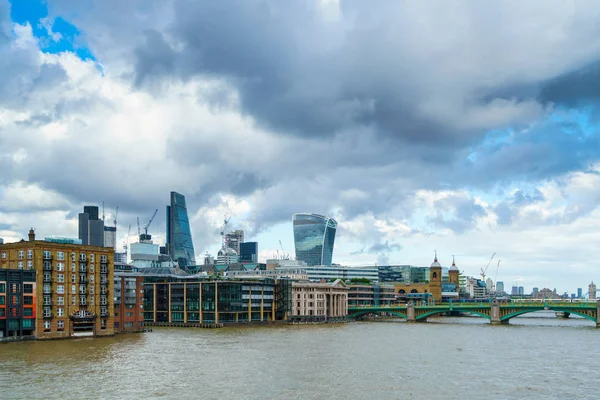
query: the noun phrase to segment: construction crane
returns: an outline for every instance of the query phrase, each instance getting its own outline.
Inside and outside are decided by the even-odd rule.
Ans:
[[[496,286],[497,282],[497,278],[499,267],[501,260],[498,260],[496,274],[495,273],[494,284],[494,289]]]
[[[220,232],[220,234],[222,238],[222,248],[224,249],[227,247],[226,240],[225,236],[227,232],[227,227],[231,217],[227,217],[227,215],[224,215],[224,222]]]
[[[141,231],[140,226],[139,217],[137,217],[137,222],[138,232],[138,236],[142,235],[141,234]]]
[[[118,210],[119,209],[117,205],[116,210],[114,216],[114,220],[113,220],[115,228],[117,226],[117,222]]]
[[[128,230],[128,231],[124,244],[123,249],[124,247],[124,251],[127,255],[129,239],[131,229],[131,225],[130,223]]]
[[[148,229],[151,224],[153,221],[156,215],[157,215],[158,209],[156,209],[153,214],[149,221],[148,222],[144,227],[143,230],[144,228],[145,235],[148,235]]]
[[[279,242],[282,251],[281,255],[281,259],[287,260],[288,258],[289,260],[289,256],[286,256],[282,243],[282,242],[280,239]]]
[[[485,268],[486,269],[481,269],[481,273],[482,281],[486,282],[485,281],[486,274],[485,276],[485,274],[490,264],[496,253],[493,253],[488,262]]]

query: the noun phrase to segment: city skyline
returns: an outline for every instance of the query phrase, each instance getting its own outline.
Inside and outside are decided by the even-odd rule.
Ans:
[[[338,223],[333,261],[342,265],[397,264],[427,265],[435,248],[443,266],[450,266],[452,254],[466,274],[476,276],[494,252],[502,261],[498,276],[507,286],[556,287],[562,293],[600,280],[594,262],[600,250],[600,157],[597,120],[599,92],[595,85],[600,57],[600,6],[578,1],[567,14],[559,2],[452,6],[448,4],[384,2],[377,8],[361,2],[325,1],[294,3],[265,2],[275,19],[253,2],[203,4],[191,1],[149,3],[136,1],[115,5],[111,2],[74,3],[57,0],[23,2],[0,0],[0,49],[8,61],[0,64],[0,171],[0,236],[9,241],[21,239],[31,226],[50,235],[77,236],[79,211],[87,204],[119,206],[116,245],[121,248],[128,227],[164,205],[166,192],[185,193],[196,257],[218,251],[223,215],[233,216],[234,228],[244,230],[248,239],[259,243],[259,260],[271,257],[281,246],[290,254],[295,244],[289,216],[302,210],[332,216]],[[165,243],[165,214],[159,211],[151,230],[156,241]]]

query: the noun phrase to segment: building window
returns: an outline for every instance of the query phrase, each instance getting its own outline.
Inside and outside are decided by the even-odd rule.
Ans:
[[[76,285],[72,285],[72,289],[71,292],[72,294],[76,294]]]
[[[1,258],[4,259],[6,259],[6,252],[2,252],[1,254]]]
[[[76,261],[76,254],[77,253],[73,252],[71,254],[71,261]]]
[[[86,254],[84,253],[80,253],[79,259],[80,261],[85,262],[86,260]]]
[[[23,299],[23,304],[28,305],[32,305],[33,303],[33,296],[24,296]]]
[[[51,315],[51,308],[48,307],[43,309],[43,316],[46,317],[50,317]]]
[[[22,260],[23,258],[24,260],[24,252],[23,250],[19,250],[18,253],[18,259]]]
[[[64,297],[60,296],[58,297],[57,298],[57,305],[61,305],[60,306],[64,305]]]
[[[50,331],[51,324],[50,321],[44,321],[44,330],[46,331]]]
[[[90,273],[94,273],[94,264],[90,264],[90,268],[88,269],[90,269]]]
[[[57,294],[64,294],[64,285],[57,285]]]
[[[57,326],[59,331],[63,331],[64,329],[64,321],[60,320],[57,322]]]
[[[32,259],[33,257],[33,250],[29,249],[28,251],[27,249],[27,259]]]
[[[59,317],[63,317],[64,315],[64,309],[62,308],[57,308],[57,316]]]
[[[71,263],[71,271],[75,271],[76,269],[76,263]]]
[[[76,298],[77,297],[73,296],[71,298],[71,305],[76,305]]]
[[[94,262],[95,258],[94,254],[90,254],[89,258],[90,256],[90,261],[93,262]]]
[[[44,250],[43,253],[43,258],[47,260],[51,258],[51,254],[50,250]]]
[[[73,274],[71,276],[71,283],[76,283],[76,276],[77,275]]]
[[[94,283],[94,275],[91,275],[90,278],[90,282],[93,283]]]
[[[4,305],[5,303],[5,296],[0,296],[0,305]]]
[[[33,262],[32,260],[28,260],[27,263],[27,268],[28,270],[32,270],[33,268]]]
[[[23,263],[24,262],[20,261],[18,263],[18,268],[19,270],[23,270]]]
[[[107,263],[107,256],[105,255],[101,255],[101,263]]]
[[[57,271],[62,272],[64,271],[65,267],[64,268],[64,263],[60,262],[58,262],[57,265]]]
[[[23,288],[23,292],[26,293],[33,293],[33,284],[24,284]]]
[[[106,321],[107,320],[103,319],[101,321],[101,328],[102,330],[106,329]]]
[[[57,252],[57,260],[64,260],[64,252]]]
[[[57,281],[63,283],[64,281],[64,274],[58,274],[57,277]]]
[[[90,286],[89,291],[90,294],[94,294],[94,286]]]

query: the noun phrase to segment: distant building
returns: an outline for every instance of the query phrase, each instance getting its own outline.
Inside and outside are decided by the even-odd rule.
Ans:
[[[577,288],[577,298],[579,298],[579,299],[583,297],[582,288]]]
[[[524,288],[523,286],[519,286],[518,289],[518,295],[523,296],[525,293]]]
[[[471,277],[467,279],[467,292],[471,298],[482,298],[486,297],[486,286],[485,282],[480,279]]]
[[[378,272],[376,268],[349,267],[333,266],[309,266],[304,263],[298,264],[292,264],[283,262],[283,265],[275,264],[277,270],[281,270],[302,268],[308,273],[309,280],[317,282],[323,280],[327,281],[332,280],[341,279],[345,281],[355,278],[356,279],[367,279],[372,282],[378,282],[379,278]],[[274,263],[280,261],[297,261],[295,260],[267,260],[267,268]]]
[[[504,282],[500,281],[499,280],[496,284],[496,293],[501,294],[503,294],[505,291],[504,286]]]
[[[237,253],[233,248],[226,247],[219,250],[215,264],[226,265],[227,265],[240,262],[239,261],[239,257]]]
[[[492,279],[491,278],[487,278],[485,281],[486,286],[486,290],[489,291],[495,290],[494,289],[494,283]]]
[[[258,262],[258,242],[244,242],[240,243],[239,260],[241,262]]]
[[[104,247],[108,247],[112,248],[116,250],[116,240],[117,230],[116,226],[104,226],[104,230],[103,235],[104,233],[103,243]]]
[[[519,294],[519,290],[518,286],[512,286],[511,291],[511,295],[513,296],[517,296]]]
[[[235,230],[235,231],[224,234],[225,246],[234,249],[239,256],[241,253],[241,245],[244,241],[244,230]]]
[[[99,218],[99,210],[97,206],[84,206],[84,212],[78,214],[79,225],[78,226],[78,236],[83,245],[87,245],[100,247],[104,247],[104,221]]]
[[[296,259],[306,262],[309,266],[320,265],[330,266],[332,263],[332,257],[337,227],[337,222],[332,218],[316,214],[297,213],[292,216]]]
[[[347,284],[348,292],[348,306],[387,306],[395,304],[395,289],[394,285],[388,284]]]
[[[154,244],[152,240],[147,238],[148,235],[141,234],[140,238],[142,239],[139,242],[130,244],[130,250],[131,264],[137,268],[146,268],[159,267],[161,263],[158,244]]]
[[[171,256],[172,260],[178,263],[180,267],[185,267],[196,264],[195,259],[195,255],[186,204],[185,196],[176,192],[170,192],[170,205],[166,206],[166,241],[167,253]]]
[[[589,284],[588,289],[589,299],[594,300],[598,299],[597,298],[596,291],[596,286],[594,282],[593,281]]]
[[[532,290],[532,296],[535,297],[536,297],[539,291],[539,288],[538,287],[534,287]]]

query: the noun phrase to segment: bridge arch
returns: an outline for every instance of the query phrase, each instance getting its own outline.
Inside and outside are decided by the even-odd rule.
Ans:
[[[426,318],[446,313],[452,311],[449,307],[448,309],[444,310],[438,310],[432,311],[418,315],[415,319],[418,320],[426,319]],[[477,311],[467,310],[463,311],[468,313],[477,315],[486,319],[490,320],[492,318],[488,315]]]
[[[550,305],[546,307],[545,306],[526,309],[515,311],[504,316],[499,319],[502,321],[508,321],[511,319],[520,315],[547,310],[558,312],[566,312],[570,314],[577,315],[589,320],[596,322],[596,318],[592,316],[588,315],[583,312],[579,311],[576,309],[567,309],[563,307],[553,307]]]

